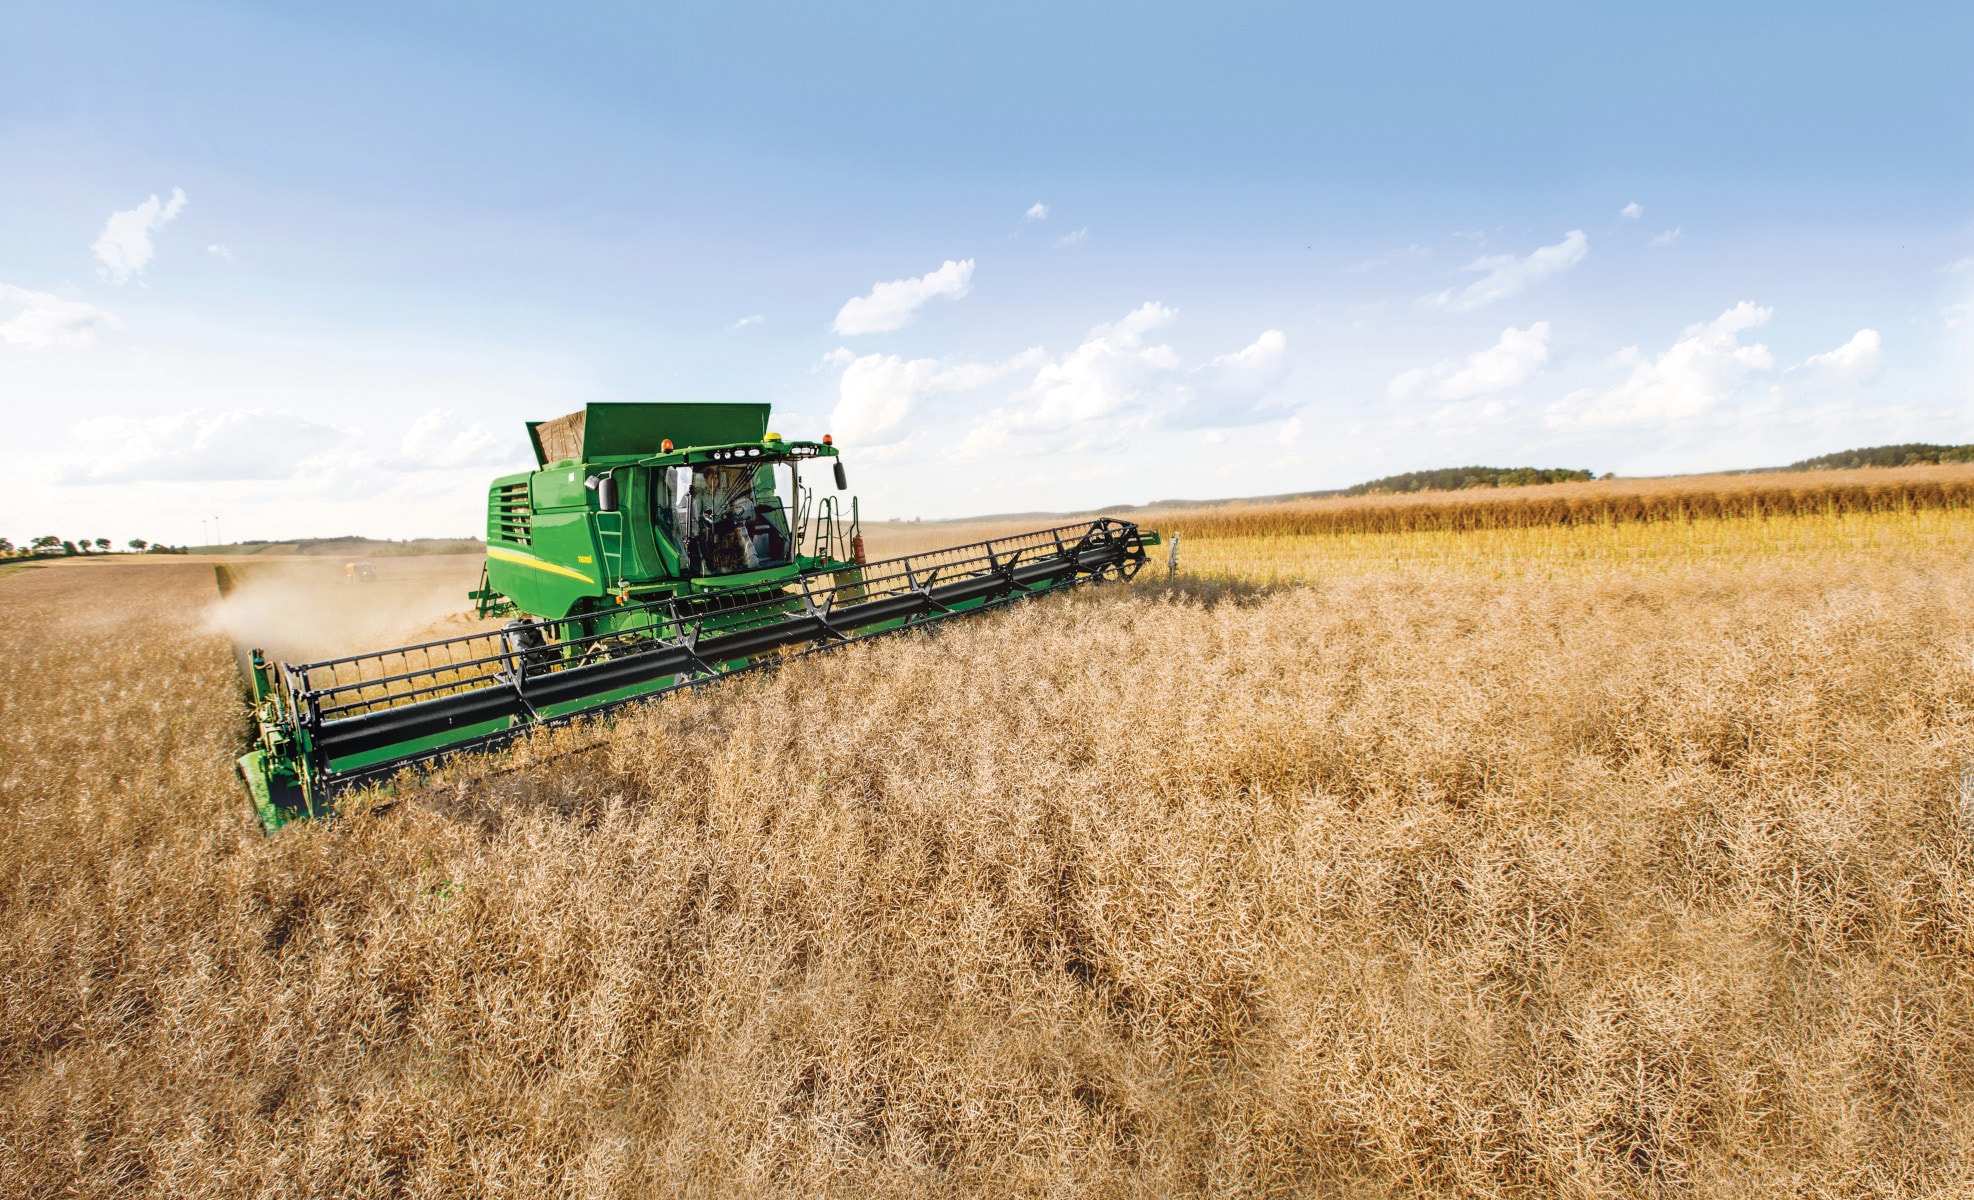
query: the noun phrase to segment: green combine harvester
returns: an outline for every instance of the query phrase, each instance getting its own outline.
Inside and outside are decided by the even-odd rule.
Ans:
[[[480,618],[510,617],[503,627],[401,648],[305,664],[270,663],[257,648],[249,657],[259,743],[237,763],[265,829],[332,812],[339,795],[458,753],[495,748],[521,735],[809,652],[993,608],[1088,581],[1132,578],[1159,537],[1129,522],[1105,518],[876,562],[866,562],[857,507],[833,442],[787,441],[769,430],[766,404],[618,403],[528,425],[538,469],[494,480],[488,494],[486,561],[474,599]]]

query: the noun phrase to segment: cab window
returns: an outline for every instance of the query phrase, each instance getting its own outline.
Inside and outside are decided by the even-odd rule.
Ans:
[[[661,472],[661,486],[654,488],[654,525],[668,536],[679,549],[685,575],[701,576],[738,573],[787,565],[794,556],[791,515],[795,494],[794,467],[788,462],[673,467]]]

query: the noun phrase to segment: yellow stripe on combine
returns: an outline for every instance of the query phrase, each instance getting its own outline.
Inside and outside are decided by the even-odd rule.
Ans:
[[[572,569],[556,564],[542,561],[526,554],[494,546],[488,546],[487,551],[489,557],[495,558],[572,578],[593,585],[594,581],[588,577]]]

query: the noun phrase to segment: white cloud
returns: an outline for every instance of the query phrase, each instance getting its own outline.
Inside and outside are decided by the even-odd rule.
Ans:
[[[1586,257],[1588,250],[1587,237],[1581,230],[1572,230],[1559,243],[1539,248],[1524,258],[1505,255],[1483,256],[1466,265],[1462,270],[1483,273],[1482,277],[1462,290],[1449,289],[1423,298],[1425,305],[1457,311],[1467,311],[1516,295],[1544,279],[1571,269]]]
[[[909,324],[918,308],[935,298],[956,299],[968,294],[975,260],[947,261],[938,269],[923,276],[876,283],[870,295],[854,297],[844,304],[835,319],[833,327],[838,334],[851,335],[894,331]]]
[[[1968,255],[1941,267],[1940,271],[1944,273],[1953,273],[1970,270],[1974,270],[1974,255]]]
[[[1442,362],[1434,366],[1406,371],[1393,379],[1388,390],[1395,399],[1419,397],[1444,400],[1462,400],[1498,392],[1520,385],[1538,372],[1549,356],[1550,323],[1538,320],[1526,329],[1504,328],[1496,344],[1468,356],[1462,362]]]
[[[1046,438],[1052,451],[1115,444],[1124,432],[1154,424],[1193,428],[1253,424],[1289,415],[1264,400],[1287,376],[1287,338],[1281,330],[1264,330],[1251,344],[1188,370],[1173,347],[1151,335],[1177,320],[1177,310],[1149,300],[1117,321],[1093,328],[1075,348],[1056,358],[1031,349],[1026,356],[1037,370],[1029,383],[978,421],[955,453],[965,459],[1000,450],[1014,437]]]
[[[229,248],[222,244],[211,244],[206,247],[207,252],[225,261],[231,262],[234,257]]]
[[[963,461],[1002,452],[1022,438],[1045,453],[1071,453],[1117,442],[1132,431],[1159,424],[1199,427],[1276,421],[1294,414],[1256,402],[1287,375],[1287,339],[1281,330],[1264,330],[1249,344],[1188,370],[1175,350],[1156,335],[1176,320],[1177,310],[1150,300],[1113,322],[1096,326],[1069,351],[1053,356],[1037,346],[1000,362],[964,362],[875,354],[852,357],[843,349],[826,356],[825,363],[844,366],[830,426],[843,444],[893,451],[918,438],[921,425],[949,434],[957,417],[966,418],[949,457]],[[1019,373],[1027,379],[993,402],[994,386]]]
[[[1174,321],[1178,311],[1150,300],[1115,323],[1096,327],[1082,344],[1061,359],[1042,366],[1028,388],[1014,397],[1015,409],[1007,415],[1010,427],[1022,432],[1053,432],[1112,416],[1143,404],[1146,384],[1161,373],[1175,371],[1179,364],[1176,352],[1166,343],[1148,344],[1145,335]]]
[[[731,332],[762,324],[765,320],[764,315],[754,314],[740,319],[727,326],[727,330]]]
[[[833,432],[843,444],[861,447],[883,446],[900,442],[910,435],[913,421],[924,401],[933,395],[977,389],[1017,371],[1034,366],[1043,356],[1037,348],[998,364],[965,363],[950,365],[933,358],[906,360],[899,356],[872,354],[850,360],[839,383],[839,398],[829,420]]]
[[[119,284],[143,272],[154,255],[150,234],[161,229],[176,217],[185,206],[187,198],[181,188],[173,188],[170,202],[163,205],[155,194],[132,210],[114,212],[108,219],[102,233],[91,248],[102,265],[99,275]]]
[[[1650,244],[1656,246],[1670,245],[1678,240],[1683,232],[1683,227],[1675,227],[1661,233],[1650,240]]]
[[[500,437],[478,422],[467,423],[458,412],[450,409],[436,409],[427,412],[407,430],[400,442],[400,459],[392,465],[398,470],[425,470],[477,466],[503,465],[516,460],[518,447]]]
[[[1880,334],[1874,329],[1867,328],[1859,331],[1847,342],[1831,351],[1809,357],[1804,365],[1829,371],[1853,378],[1862,378],[1875,372],[1881,362],[1882,340]]]
[[[1168,398],[1177,402],[1163,411],[1163,423],[1174,428],[1203,428],[1248,425],[1292,416],[1281,394],[1290,374],[1287,337],[1280,329],[1268,329],[1243,349],[1215,357],[1177,382]]]
[[[1088,227],[1081,227],[1057,239],[1054,245],[1059,248],[1069,248],[1082,245],[1088,240]]]
[[[62,441],[69,454],[57,472],[60,483],[91,484],[160,481],[278,480],[307,476],[312,461],[318,461],[347,440],[348,432],[289,412],[261,410],[235,410],[213,413],[198,409],[156,418],[100,417],[78,422]]]
[[[1428,415],[1426,423],[1438,438],[1468,436],[1496,423],[1515,409],[1519,402],[1496,399],[1472,399],[1445,404]]]
[[[1634,220],[1641,218],[1643,211],[1642,206],[1635,202],[1627,203],[1619,212],[1621,219]]]
[[[1007,413],[1007,409],[995,409],[969,431],[947,456],[953,461],[976,461],[1005,451],[1011,440],[1009,428],[1003,423]]]
[[[1751,376],[1774,369],[1774,358],[1766,345],[1741,343],[1740,333],[1767,323],[1773,310],[1743,301],[1710,322],[1689,326],[1669,349],[1647,362],[1631,347],[1618,360],[1633,367],[1627,380],[1611,388],[1577,390],[1547,410],[1551,426],[1588,426],[1667,422],[1694,417],[1724,405],[1746,386]]]
[[[855,360],[845,369],[839,388],[839,399],[830,417],[830,426],[845,445],[861,447],[899,441],[908,433],[908,423],[918,403],[941,368],[936,359],[905,360],[896,355],[870,355]]]
[[[854,361],[858,357],[855,352],[846,347],[840,347],[822,355],[820,366],[832,366],[841,367]]]
[[[1002,451],[1016,436],[1042,436],[1051,439],[1051,450],[1073,451],[1089,447],[1092,437],[1112,441],[1121,425],[1143,423],[1155,408],[1175,406],[1184,397],[1175,380],[1181,363],[1170,345],[1150,342],[1145,335],[1174,321],[1178,311],[1150,300],[1115,323],[1096,326],[1074,350],[1055,360],[1030,350],[1030,365],[1040,364],[1028,386],[1009,396],[1006,403],[982,416],[953,452],[955,459],[976,459]],[[1084,434],[1080,441],[1063,442],[1061,434]]]
[[[1304,431],[1303,420],[1299,416],[1289,418],[1277,433],[1277,441],[1284,446],[1291,445],[1299,441]]]
[[[1206,370],[1218,385],[1235,390],[1250,391],[1261,390],[1280,382],[1286,371],[1286,335],[1280,330],[1265,330],[1253,343],[1241,350],[1214,358]]]
[[[1037,202],[1027,209],[1024,215],[1025,220],[1033,222],[1046,220],[1050,214],[1050,207],[1042,202]]]
[[[0,311],[11,305],[19,310],[0,322],[0,343],[40,348],[82,346],[93,342],[98,331],[122,329],[122,324],[114,315],[88,304],[7,284],[0,284]]]

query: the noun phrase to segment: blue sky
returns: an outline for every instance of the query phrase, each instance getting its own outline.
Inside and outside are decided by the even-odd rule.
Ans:
[[[1974,441],[1974,19],[1966,5],[1354,5],[711,8],[412,5],[39,4],[0,7],[0,414],[30,448],[0,483],[0,533],[199,541],[204,517],[233,537],[478,533],[487,478],[527,460],[521,425],[595,400],[770,399],[786,435],[837,434],[870,515],[929,517],[1317,489],[1409,469],[1472,463],[1566,465],[1633,475],[1773,464],[1848,446],[1907,440]]]

